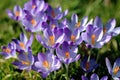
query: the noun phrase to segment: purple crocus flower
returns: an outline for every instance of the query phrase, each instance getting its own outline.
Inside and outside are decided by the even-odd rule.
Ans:
[[[108,58],[105,59],[107,68],[110,75],[112,75],[112,78],[115,80],[120,80],[120,58],[117,58],[115,62],[114,61],[113,69],[110,62]]]
[[[91,79],[89,79],[85,76],[82,75],[81,77],[82,79],[83,80],[99,80],[99,77],[96,73],[93,73],[90,78]],[[108,80],[108,76],[103,76],[100,80]]]
[[[47,15],[52,19],[60,20],[62,18],[68,14],[68,10],[67,10],[63,12],[62,13],[62,8],[61,7],[53,8],[49,5],[47,9]]]
[[[32,15],[35,15],[36,13],[43,12],[47,9],[48,4],[43,1],[45,0],[29,0],[26,4],[25,2],[24,9],[25,10],[29,11]]]
[[[81,61],[80,65],[82,69],[86,72],[90,72],[96,68],[98,67],[98,65],[94,59],[90,59],[88,62],[88,57],[85,56],[83,60]]]
[[[28,50],[28,46],[29,48],[32,44],[34,36],[32,35],[31,34],[29,41],[27,38],[25,34],[23,33],[21,33],[20,36],[20,40],[14,39],[13,40],[16,44],[16,48],[18,52],[22,50],[23,51],[27,52]]]
[[[7,45],[9,46],[2,46],[2,52],[0,52],[0,54],[4,56],[6,60],[7,59],[12,58],[17,58],[16,51],[16,44],[13,42],[12,42]]]
[[[78,22],[78,17],[77,14],[72,14],[72,16],[71,16],[71,21],[67,21],[68,28],[72,31],[75,30],[77,27],[80,30],[80,32],[84,31],[86,29],[87,26],[86,25],[88,25],[87,22],[88,21],[88,17],[86,16],[81,20],[81,22]],[[89,23],[90,24],[90,23]]]
[[[37,32],[42,30],[42,24],[44,21],[45,23],[47,19],[46,14],[45,14],[42,12],[37,13],[36,16],[34,16],[30,13],[27,11],[26,10],[27,15],[26,15],[24,20],[22,20],[22,24],[24,25],[26,30],[32,32]]]
[[[80,58],[80,54],[77,55],[78,50],[77,46],[74,46],[65,41],[64,41],[61,46],[62,47],[60,47],[56,49],[56,53],[61,62],[62,62],[68,65],[69,64],[75,61],[76,61]]]
[[[96,17],[94,21],[94,26],[97,27],[102,27],[103,29],[104,35],[108,34],[106,35],[117,36],[119,33],[120,35],[120,27],[115,28],[116,24],[116,20],[114,19],[110,19],[104,27],[101,20],[99,17]]]
[[[35,62],[35,65],[37,69],[38,67],[38,72],[41,72],[42,73],[42,77],[45,78],[50,74],[50,72],[57,70],[61,67],[60,61],[57,59],[55,55],[49,52],[44,53],[46,54],[40,53],[38,55],[38,61]]]
[[[103,31],[101,27],[95,27],[92,25],[88,25],[86,29],[86,32],[82,33],[82,35],[81,35],[83,40],[86,42],[87,46],[89,46],[93,48],[100,48],[110,39],[108,38],[112,38],[109,36],[103,37]]]
[[[25,15],[21,7],[16,5],[14,8],[13,13],[11,10],[7,10],[7,13],[9,17],[15,20],[20,21],[25,17]]]
[[[34,59],[31,48],[29,46],[28,51],[28,53],[27,54],[21,51],[18,55],[18,61],[13,62],[13,64],[19,68],[21,70],[29,70],[27,71],[31,70],[31,68],[34,62]]]
[[[54,30],[53,32],[50,28],[46,28],[43,32],[43,38],[41,35],[37,34],[36,37],[36,38],[44,47],[53,49],[59,46],[64,40],[64,36],[63,29],[57,29],[59,28],[54,29]]]

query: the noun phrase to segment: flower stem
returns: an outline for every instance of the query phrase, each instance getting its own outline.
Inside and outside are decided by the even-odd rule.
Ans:
[[[68,66],[70,65],[66,64],[65,63],[66,71],[66,79],[69,80],[68,71]]]

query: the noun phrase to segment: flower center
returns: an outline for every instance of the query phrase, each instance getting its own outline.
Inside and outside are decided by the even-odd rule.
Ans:
[[[34,9],[36,6],[37,5],[32,5],[32,9]]]
[[[52,24],[51,27],[53,29],[57,26],[54,24]]]
[[[10,53],[11,51],[11,49],[7,48],[2,50],[4,51],[2,52]]]
[[[76,41],[76,36],[72,35],[71,36],[71,41],[74,42]]]
[[[16,16],[20,16],[20,12],[18,11],[16,11],[15,14]]]
[[[95,43],[95,40],[96,36],[97,35],[93,34],[92,33],[91,40],[92,45],[96,44]]]
[[[50,45],[54,45],[55,44],[55,40],[54,36],[49,36],[49,43]]]
[[[65,54],[65,58],[70,58],[70,53],[67,51]]]
[[[22,49],[25,49],[25,46],[23,42],[20,42],[19,44]]]
[[[79,22],[75,24],[75,27],[79,28],[81,24],[80,22]]]
[[[49,63],[46,59],[44,62],[43,60],[43,66],[47,68],[51,67],[49,65]]]
[[[30,21],[33,26],[37,25],[36,24],[36,23],[35,19],[33,19]]]
[[[23,61],[22,61],[20,62],[24,65],[28,65],[29,67],[30,63],[31,62]]]
[[[90,63],[88,62],[87,61],[85,67],[87,71],[90,67]]]
[[[52,17],[55,17],[55,13],[53,9],[52,12]]]
[[[107,31],[106,27],[103,28],[103,33],[105,34]]]
[[[117,73],[120,69],[120,67],[118,66],[116,66],[113,71],[114,74],[118,74]]]

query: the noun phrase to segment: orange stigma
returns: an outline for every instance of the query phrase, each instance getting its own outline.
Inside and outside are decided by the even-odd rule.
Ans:
[[[43,60],[43,66],[47,68],[51,67],[49,65],[49,63],[46,59],[44,62]]]
[[[95,43],[95,40],[96,36],[97,35],[93,34],[92,33],[91,40],[92,45],[96,44]]]
[[[36,21],[33,19],[30,21],[33,26],[37,25],[36,24]]]
[[[57,26],[54,24],[52,24],[51,27],[53,29]]]
[[[85,67],[87,71],[90,67],[90,65],[88,61],[85,66]]]
[[[79,28],[81,24],[80,22],[79,22],[75,24],[75,27]]]
[[[71,36],[71,41],[74,42],[76,41],[76,36],[72,35]]]
[[[21,61],[22,64],[25,65],[30,65],[30,62],[25,61]]]
[[[16,11],[15,14],[15,16],[20,16],[20,12],[18,11]]]
[[[103,33],[105,34],[107,31],[106,27],[103,28]]]
[[[52,12],[52,17],[55,17],[55,13],[53,9]]]
[[[65,54],[65,58],[70,58],[70,53],[67,51]]]
[[[114,74],[118,74],[117,73],[120,69],[120,67],[116,66],[113,71]]]
[[[2,52],[10,53],[11,51],[11,49],[7,48],[2,50],[4,51]]]
[[[32,9],[34,9],[36,6],[37,5],[32,5]]]
[[[20,42],[19,44],[22,49],[25,49],[25,46],[23,42]]]
[[[49,43],[50,45],[54,45],[55,44],[55,40],[54,36],[49,36]]]

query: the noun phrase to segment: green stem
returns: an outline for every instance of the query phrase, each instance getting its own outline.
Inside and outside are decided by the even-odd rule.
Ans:
[[[70,65],[65,64],[66,70],[66,74],[67,80],[69,80],[68,71],[68,66]]]

